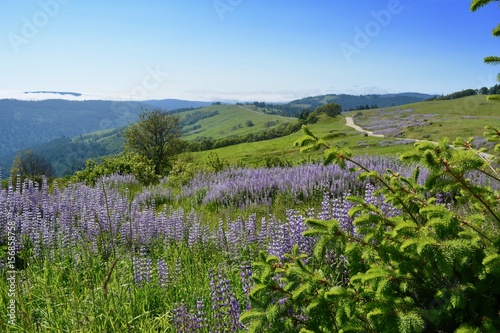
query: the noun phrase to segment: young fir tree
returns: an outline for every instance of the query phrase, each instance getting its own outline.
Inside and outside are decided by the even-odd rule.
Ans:
[[[494,2],[498,2],[500,0],[473,0],[470,7],[471,11],[476,11],[480,8],[484,6]],[[484,62],[489,64],[496,65],[500,64],[500,57],[498,56],[488,56],[484,58]],[[493,36],[498,37],[500,37],[500,24],[494,28],[492,32]],[[500,100],[500,95],[498,94],[495,94],[488,96],[488,100]],[[500,81],[500,73],[498,76],[498,80]]]
[[[416,162],[429,169],[429,173],[424,183],[418,183],[420,167],[415,168],[414,176],[407,178],[392,172],[381,174],[367,169],[352,158],[349,152],[327,144],[304,127],[305,136],[297,142],[304,150],[325,148],[325,163],[335,162],[344,167],[349,166],[361,172],[360,177],[369,179],[379,187],[377,193],[401,213],[389,214],[384,209],[355,196],[347,198],[354,204],[349,213],[354,219],[355,232],[343,229],[336,220],[324,221],[308,218],[309,229],[304,234],[318,238],[313,257],[307,258],[295,248],[287,260],[281,261],[276,257],[262,253],[254,265],[255,286],[250,294],[252,309],[244,313],[241,318],[248,326],[250,332],[497,332],[500,328],[500,221],[499,192],[473,181],[473,176],[479,173],[488,177],[491,182],[500,181],[497,171],[490,163],[490,156],[474,148],[470,140],[457,139],[454,150],[446,139],[437,145],[429,142],[416,143],[415,150],[402,156],[402,160]],[[447,193],[453,196],[454,202],[452,206],[436,201],[436,194]],[[489,132],[497,140],[500,136],[500,131],[496,130]]]

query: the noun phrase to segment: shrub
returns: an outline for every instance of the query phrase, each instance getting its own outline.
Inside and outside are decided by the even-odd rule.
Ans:
[[[115,174],[126,175],[134,175],[137,180],[143,184],[149,184],[158,182],[158,176],[155,174],[154,167],[151,161],[135,153],[130,152],[128,153],[105,158],[100,164],[92,160],[88,160],[84,170],[76,172],[74,177],[73,177],[76,182],[85,182],[92,185],[101,177]]]

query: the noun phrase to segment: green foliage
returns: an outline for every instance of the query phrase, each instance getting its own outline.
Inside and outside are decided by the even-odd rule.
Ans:
[[[434,98],[436,99],[434,100],[448,100],[462,98],[464,97],[477,95],[477,90],[473,89],[467,89],[460,91],[456,92],[446,95]]]
[[[173,187],[178,188],[185,185],[189,183],[189,182],[195,175],[199,170],[193,163],[191,155],[184,155],[183,158],[178,158],[173,164],[171,172],[169,173],[168,180],[169,185]]]
[[[316,112],[319,116],[319,114],[324,113],[329,116],[331,117],[335,117],[341,114],[342,108],[339,104],[334,103],[330,103],[317,107],[314,112]]]
[[[484,58],[484,62],[488,64],[496,65],[500,64],[500,57],[496,56],[489,56]]]
[[[148,160],[142,156],[131,152],[130,152],[110,157],[104,158],[101,164],[89,159],[84,170],[76,172],[73,177],[74,181],[81,182],[85,182],[92,185],[101,177],[116,174],[126,175],[127,174],[134,175],[137,180],[143,184],[149,184],[158,182],[158,177],[154,171],[154,166],[151,161]]]
[[[490,126],[486,126],[485,129],[484,135],[487,139],[489,141],[494,141],[492,142],[499,141],[500,139],[500,129]],[[500,144],[496,144],[495,147],[495,151],[500,151]]]
[[[25,150],[18,153],[15,158],[11,168],[11,175],[19,177],[22,182],[25,179],[29,179],[41,182],[43,176],[49,177],[53,177],[55,173],[54,169],[51,163],[42,156],[36,153],[31,150]]]
[[[207,157],[205,161],[206,164],[210,170],[215,172],[219,172],[223,170],[229,166],[229,164],[227,160],[220,158],[218,154],[214,152],[210,152]]]
[[[497,0],[473,0],[470,7],[471,11],[475,11],[480,8],[492,2],[493,1],[499,1]]]
[[[126,150],[134,152],[142,156],[153,163],[155,175],[164,175],[170,171],[175,155],[179,153],[181,144],[180,139],[181,134],[178,117],[158,109],[152,111],[144,110],[139,116],[139,121],[129,126],[125,129],[123,134],[126,141],[125,146]]]
[[[287,157],[275,155],[273,154],[274,155],[269,155],[264,157],[264,163],[267,168],[280,167],[290,167],[292,166],[292,162],[287,159],[285,158]]]
[[[254,276],[255,286],[250,295],[252,309],[242,315],[241,319],[249,325],[251,332],[495,332],[500,331],[500,289],[496,285],[500,275],[500,220],[499,193],[474,181],[474,174],[481,173],[494,182],[500,181],[496,171],[482,151],[473,147],[470,139],[456,139],[454,149],[445,138],[438,144],[420,142],[415,144],[415,149],[401,156],[401,160],[418,164],[412,177],[404,177],[388,170],[386,174],[380,174],[357,163],[349,154],[317,137],[308,128],[303,128],[304,136],[295,143],[304,149],[325,149],[325,163],[352,164],[363,179],[368,178],[379,187],[376,193],[401,213],[393,215],[359,197],[347,197],[353,206],[349,213],[354,220],[355,230],[342,229],[336,220],[325,221],[308,219],[309,229],[303,234],[317,239],[312,258],[306,258],[295,248],[284,261],[262,253],[254,263]],[[453,207],[436,202],[435,195],[443,192],[451,193],[456,201]],[[420,170],[423,166],[429,173],[423,184],[419,182]],[[499,141],[498,131],[490,129],[490,139]]]

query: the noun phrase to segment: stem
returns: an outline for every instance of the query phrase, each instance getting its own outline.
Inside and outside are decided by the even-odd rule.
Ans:
[[[103,284],[104,297],[106,300],[107,296],[107,286],[111,277],[111,275],[119,259],[119,257],[116,257],[111,266],[109,271],[108,272]]]
[[[484,200],[480,195],[476,194],[463,178],[462,176],[459,176],[454,173],[451,169],[449,163],[446,161],[442,161],[442,162],[445,167],[445,171],[452,176],[453,179],[457,182],[462,185],[462,187],[472,194],[473,197],[483,205],[486,209],[494,218],[497,222],[499,225],[500,223],[500,219],[488,204]]]
[[[406,205],[401,199],[400,196],[396,196],[396,197],[398,201],[411,218],[417,225],[419,224],[417,219],[412,213]],[[396,192],[377,172],[377,178],[375,178],[395,196]],[[367,172],[371,171],[359,163],[351,159],[346,157],[341,157],[343,158],[347,161],[348,161],[354,164],[363,170]]]
[[[493,240],[492,240],[482,232],[475,227],[469,222],[464,220],[464,221],[461,222],[466,226],[472,229],[473,230],[485,239],[489,241],[491,243],[493,243]]]

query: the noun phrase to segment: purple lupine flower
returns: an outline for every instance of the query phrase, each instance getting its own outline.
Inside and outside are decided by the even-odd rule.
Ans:
[[[267,221],[265,217],[262,217],[261,221],[261,225],[258,233],[256,241],[260,248],[262,248],[266,245],[267,245],[268,234],[268,230]]]
[[[305,218],[296,211],[294,210],[288,210],[287,213],[287,221],[289,225],[290,234],[289,235],[290,239],[289,243],[293,246],[294,245],[298,245],[300,252],[310,255],[312,252],[313,245],[311,242],[311,238],[304,237],[303,233],[306,229]]]
[[[141,286],[148,283],[152,280],[152,273],[153,269],[152,264],[152,259],[147,257],[147,249],[142,246],[139,250],[139,256],[132,256],[132,264],[134,277],[134,281],[136,285]]]
[[[218,247],[226,251],[228,251],[227,241],[225,232],[224,223],[222,219],[219,219],[217,233],[217,243]]]
[[[206,314],[205,311],[205,306],[203,300],[196,300],[196,309],[191,312],[183,301],[179,304],[175,305],[172,311],[173,316],[172,319],[172,323],[176,332],[184,332],[188,333],[205,331],[203,330],[208,327]]]
[[[330,195],[326,192],[324,192],[321,206],[321,210],[319,214],[318,215],[318,219],[327,221],[331,219],[332,218],[331,205],[331,200]]]
[[[205,305],[203,301],[204,300],[197,300],[196,303],[196,312],[193,316],[193,329],[196,331],[200,331],[204,329],[207,325],[207,319],[205,309]]]
[[[209,271],[210,280],[212,311],[212,319],[213,327],[211,327],[211,332],[236,332],[244,327],[243,326],[239,319],[241,312],[239,303],[231,288],[229,281],[224,274],[220,273],[216,275],[213,271]]]
[[[174,328],[177,333],[189,333],[193,332],[193,322],[192,317],[188,310],[187,306],[186,306],[183,301],[180,305],[176,305],[172,311],[173,315],[173,320],[172,320]]]
[[[169,268],[167,263],[162,259],[158,259],[157,261],[158,273],[158,286],[166,288],[169,282]]]
[[[249,299],[249,295],[251,288],[253,284],[252,273],[252,267],[247,262],[243,262],[241,266],[240,267],[240,274],[242,289],[245,296],[246,306],[247,310],[251,309],[251,305]]]
[[[290,252],[293,246],[294,245],[290,242],[289,233],[289,226],[283,223],[277,225],[274,234],[274,236],[269,243],[268,248],[268,252],[272,255],[277,256],[280,260],[284,260],[285,254]]]
[[[343,272],[342,270],[343,282],[346,287],[348,285],[350,280],[349,275],[348,268],[348,260],[347,256],[341,255],[339,257],[340,263],[342,266]]]
[[[229,220],[226,224],[227,226],[226,236],[227,240],[228,251],[232,253],[236,253],[238,249],[245,246],[244,228],[244,224],[242,219],[239,216],[232,224]]]

